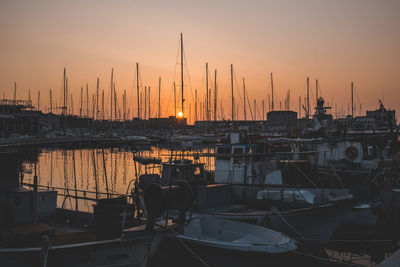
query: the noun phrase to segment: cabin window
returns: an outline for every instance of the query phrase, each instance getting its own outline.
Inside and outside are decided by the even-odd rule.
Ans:
[[[234,163],[241,163],[243,161],[243,157],[239,157],[236,155],[242,155],[243,153],[243,148],[241,147],[239,148],[234,148],[234,151],[233,152],[235,156],[234,159]]]
[[[231,154],[231,147],[218,147],[217,152],[217,157],[216,158],[216,159],[225,160],[229,159],[229,155],[228,157],[227,155]],[[221,155],[222,154],[226,156],[218,156],[219,155]]]

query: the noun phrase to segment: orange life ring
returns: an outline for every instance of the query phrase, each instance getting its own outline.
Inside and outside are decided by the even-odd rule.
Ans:
[[[348,147],[345,151],[346,156],[350,159],[353,160],[357,157],[359,153],[356,147],[352,146]]]

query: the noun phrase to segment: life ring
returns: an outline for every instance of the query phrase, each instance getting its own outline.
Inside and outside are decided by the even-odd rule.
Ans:
[[[359,153],[356,147],[352,146],[348,147],[345,151],[346,156],[350,159],[353,160],[357,157]]]

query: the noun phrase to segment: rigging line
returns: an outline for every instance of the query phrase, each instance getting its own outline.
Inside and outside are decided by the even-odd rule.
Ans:
[[[335,175],[340,183],[341,186],[344,191],[345,191],[345,188],[340,177],[338,175],[336,170],[333,165],[331,160],[328,160],[328,161],[330,164],[333,170]]]
[[[312,179],[308,177],[297,165],[293,162],[290,163],[293,164],[298,171],[313,185],[317,188],[319,189],[319,187],[311,180]]]
[[[194,103],[194,99],[192,87],[190,77],[188,66],[187,57],[185,51],[185,49],[183,49],[184,59],[184,65],[186,65],[186,69],[185,67],[187,73],[189,84],[190,91],[192,99],[192,103]]]
[[[205,266],[209,266],[207,267],[211,266],[208,264],[198,255],[191,249],[190,248],[177,234],[172,230],[174,229],[170,229],[170,231],[184,247],[198,260]]]

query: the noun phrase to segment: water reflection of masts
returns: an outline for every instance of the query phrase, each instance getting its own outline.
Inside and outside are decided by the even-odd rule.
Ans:
[[[103,163],[104,171],[105,181],[107,196],[107,198],[110,198],[109,193],[108,183],[107,176],[106,166],[105,161],[104,148],[102,148],[102,150]]]
[[[95,149],[92,150],[93,167],[95,183],[95,187],[96,201],[99,199],[98,196],[98,181],[96,167],[95,153]]]
[[[73,148],[72,152],[73,166],[74,183],[75,195],[75,210],[77,213],[78,209],[78,196],[77,189],[76,174],[75,157],[75,151]]]

